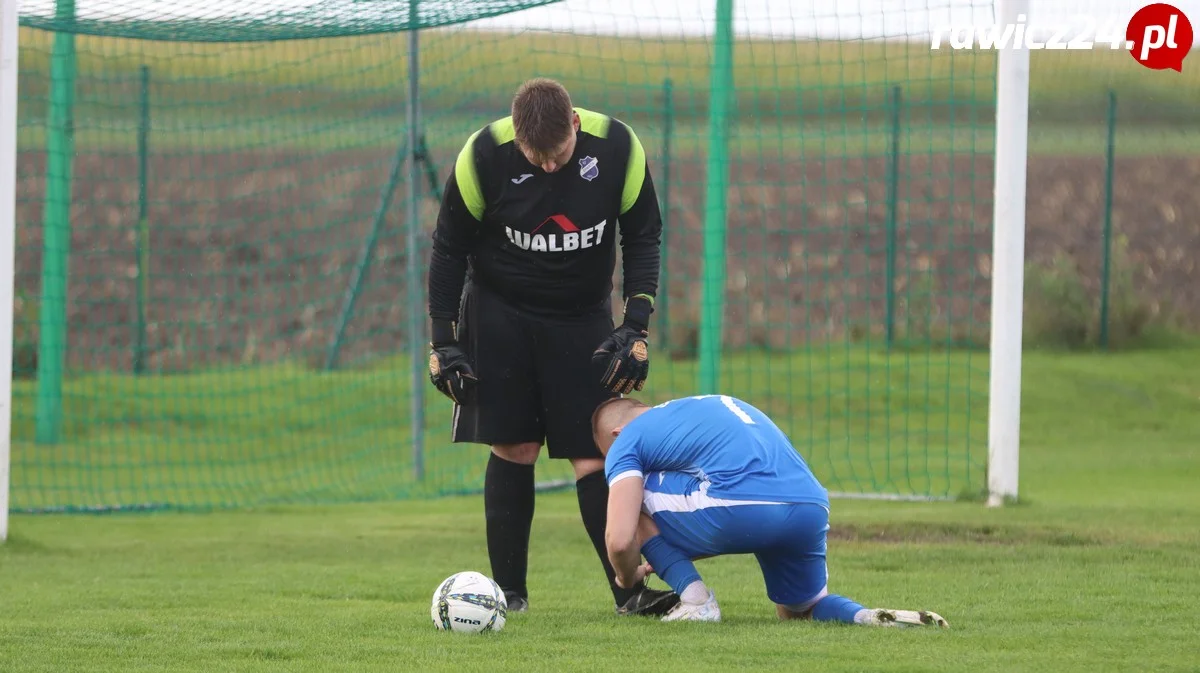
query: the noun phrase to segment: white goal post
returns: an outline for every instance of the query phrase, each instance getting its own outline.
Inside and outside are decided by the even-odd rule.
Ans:
[[[998,506],[1018,495],[1020,408],[1021,400],[1023,299],[1030,51],[1021,43],[998,51],[994,163],[992,282],[991,291],[987,481],[988,506]],[[1031,0],[996,0],[995,22],[1000,26],[1018,23],[1019,14],[1029,18]]]
[[[13,357],[15,258],[16,229],[15,225],[17,129],[18,27],[18,0],[0,0],[0,543],[8,537],[9,483],[11,456],[12,386]]]

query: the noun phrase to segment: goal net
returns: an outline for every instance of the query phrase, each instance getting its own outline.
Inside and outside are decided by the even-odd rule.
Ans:
[[[927,34],[932,23],[991,20],[992,2],[931,3],[737,2],[732,14],[732,79],[725,141],[710,126],[717,2],[681,0],[404,0],[195,1],[23,0],[20,17],[16,277],[11,508],[18,511],[210,507],[409,498],[476,491],[482,484],[487,449],[449,442],[451,407],[427,382],[425,271],[440,192],[453,158],[472,131],[507,113],[513,91],[528,76],[562,80],[578,105],[620,118],[637,130],[663,201],[663,289],[653,318],[650,402],[696,393],[700,376],[771,414],[831,491],[870,497],[953,498],[985,489],[996,58],[985,51],[930,51]],[[409,31],[419,27],[419,120],[414,147],[409,135]],[[539,481],[569,484],[570,466],[542,460]],[[728,157],[720,177],[710,173],[709,154],[722,142]],[[702,373],[701,348],[716,342],[721,359]],[[706,296],[721,297],[715,314],[701,305]]]

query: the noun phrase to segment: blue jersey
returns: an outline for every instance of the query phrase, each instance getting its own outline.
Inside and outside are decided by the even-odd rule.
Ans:
[[[673,400],[649,409],[626,425],[609,450],[605,463],[606,477],[610,485],[627,476],[644,477],[657,472],[654,482],[666,479],[689,482],[672,484],[647,484],[647,488],[678,493],[706,492],[711,499],[781,503],[813,503],[828,506],[828,494],[783,432],[762,412],[746,402],[725,395],[703,395]]]

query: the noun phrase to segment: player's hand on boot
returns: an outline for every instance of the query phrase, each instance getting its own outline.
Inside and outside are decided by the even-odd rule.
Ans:
[[[653,569],[649,563],[643,563],[637,567],[632,577],[627,580],[623,585],[621,576],[618,574],[615,579],[618,586],[624,589],[632,589],[641,585],[645,582],[647,577],[653,573]]]
[[[593,352],[592,362],[600,374],[601,383],[605,389],[618,394],[626,394],[642,390],[649,373],[648,333],[647,324],[652,309],[648,297],[636,296],[626,302],[625,321]]]

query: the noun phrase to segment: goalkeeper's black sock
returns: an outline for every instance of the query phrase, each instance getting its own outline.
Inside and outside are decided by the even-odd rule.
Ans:
[[[608,558],[605,535],[607,513],[608,487],[603,470],[599,470],[577,480],[576,489],[580,512],[585,528],[601,561],[617,606],[622,606],[634,595],[643,588],[623,589],[616,585],[615,572]]]
[[[528,598],[527,578],[529,540],[535,505],[534,466],[515,463],[503,459],[492,453],[488,462],[485,475],[484,497],[487,545],[493,578],[503,591],[516,593],[524,598]]]

